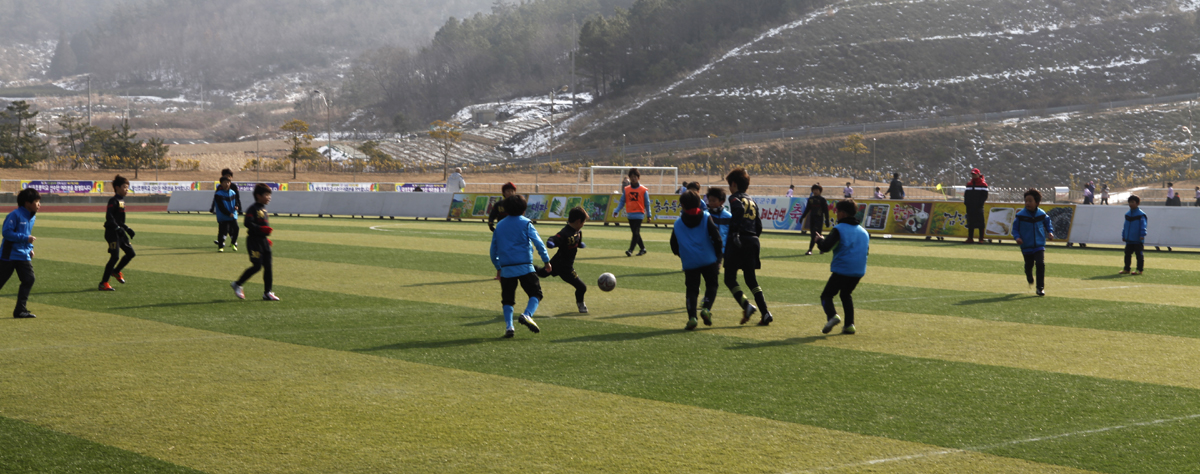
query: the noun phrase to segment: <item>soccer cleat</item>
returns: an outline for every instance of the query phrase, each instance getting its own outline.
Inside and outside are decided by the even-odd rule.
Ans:
[[[224,247],[220,247],[218,248],[218,252],[219,252],[223,253],[224,251]]]
[[[1046,293],[1045,292],[1043,289],[1037,289],[1036,294],[1036,295],[1040,297],[1044,297]]]
[[[588,313],[588,309],[585,303],[583,302],[581,302],[577,303],[579,313],[586,314]]]
[[[233,244],[232,247],[232,251],[236,252],[238,249],[238,248],[237,244]]]
[[[843,327],[841,334],[852,335],[856,333],[856,330],[854,325],[848,325]]]
[[[1123,270],[1119,272],[1117,273],[1119,274],[1129,274],[1132,272],[1129,270]]]
[[[31,318],[35,318],[37,317],[33,314],[27,311],[25,311],[15,314],[14,313],[14,318],[23,319]]]
[[[107,282],[100,284],[98,289],[100,290],[98,291],[115,291],[115,289]]]
[[[643,249],[636,254],[638,256],[642,256],[647,254],[648,253],[647,250]]]
[[[746,307],[743,308],[743,317],[738,324],[742,325],[746,324],[751,318],[754,313],[757,312],[757,308],[752,304],[747,303]]]
[[[240,299],[245,299],[245,298],[242,286],[237,284],[236,282],[231,282],[230,285],[234,291],[236,296]]]
[[[773,321],[773,317],[769,311],[768,312],[764,312],[760,320],[757,325],[760,326],[767,326]]]
[[[840,324],[842,320],[841,320],[840,316],[836,315],[829,319],[823,328],[822,331],[823,334],[827,334],[832,331],[832,330],[836,325]]]
[[[214,240],[213,243],[219,247],[222,247],[222,245],[219,240]]]
[[[627,257],[632,257],[633,253],[632,254],[632,250],[629,250],[625,252],[625,253]]]
[[[526,326],[530,330],[534,333],[540,333],[540,329],[530,316],[526,315],[521,315],[518,320],[519,323]]]
[[[263,300],[268,301],[280,301],[280,298],[276,296],[273,292],[267,292],[263,294]]]
[[[1143,271],[1139,270],[1140,271],[1133,272],[1132,275],[1142,275],[1143,273]]]
[[[513,338],[515,335],[515,331],[512,329],[507,329],[502,337],[505,338]]]
[[[694,317],[689,317],[689,318],[685,327],[685,330],[695,330],[698,324],[698,320]]]
[[[123,284],[127,283],[123,276],[123,272],[117,272],[116,275],[116,279],[119,283]]]
[[[712,326],[712,315],[711,310],[706,308],[702,308],[700,312],[700,316],[705,326]]]
[[[805,256],[810,256],[812,255],[812,251],[810,250],[805,253]]]

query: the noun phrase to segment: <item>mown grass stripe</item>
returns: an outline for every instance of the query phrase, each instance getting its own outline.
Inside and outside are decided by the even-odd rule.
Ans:
[[[76,472],[121,474],[138,473],[185,473],[198,474],[198,471],[77,437],[6,417],[0,416],[0,470],[6,473],[59,473]]]
[[[38,321],[6,321],[0,339],[22,350],[0,352],[0,362],[13,369],[0,373],[3,414],[180,464],[216,472],[500,472],[514,470],[568,472],[607,470],[653,472],[707,471],[718,472],[781,471],[825,467],[831,461],[861,460],[929,451],[929,446],[690,407],[410,363],[403,361],[241,337],[215,337],[209,332],[113,315],[43,306]],[[998,472],[1072,472],[1066,468],[967,452],[937,466]],[[96,340],[99,333],[115,335],[123,345]],[[755,449],[746,450],[744,441],[755,440]]]

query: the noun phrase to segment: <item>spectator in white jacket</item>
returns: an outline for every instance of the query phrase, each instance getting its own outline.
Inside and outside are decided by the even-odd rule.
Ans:
[[[446,192],[455,193],[463,192],[465,189],[466,183],[461,174],[461,168],[456,168],[452,174],[448,177],[446,187]]]

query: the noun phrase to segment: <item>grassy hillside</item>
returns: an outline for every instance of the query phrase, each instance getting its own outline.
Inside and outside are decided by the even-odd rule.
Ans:
[[[584,141],[603,141],[636,134],[638,141],[806,126],[1047,107],[1194,91],[1200,67],[1200,34],[1195,21],[1196,1],[1060,0],[1045,2],[1013,2],[993,0],[889,2],[854,0],[836,3],[825,10],[771,31],[663,90],[647,96],[622,109],[599,112],[593,124],[585,127]]]

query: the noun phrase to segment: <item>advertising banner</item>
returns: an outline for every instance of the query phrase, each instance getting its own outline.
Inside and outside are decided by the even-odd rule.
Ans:
[[[130,181],[129,193],[136,194],[169,194],[175,191],[183,191],[198,190],[198,182],[148,181]]]
[[[288,183],[255,182],[235,181],[232,183],[238,187],[239,192],[252,193],[257,184],[265,184],[273,191],[288,191]],[[214,189],[219,188],[219,181],[214,181]]]
[[[965,204],[958,202],[937,202],[933,204],[928,235],[946,237],[967,237]],[[1023,205],[1018,203],[999,203],[997,204],[984,204],[984,215],[986,220],[985,231],[985,238],[998,239],[1011,239],[1012,224]],[[1047,213],[1055,230],[1056,240],[1069,240],[1075,208],[1073,204],[1040,205],[1039,207]]]
[[[642,224],[660,224],[671,225],[678,219],[681,214],[682,209],[679,203],[679,196],[675,194],[663,194],[659,195],[649,194],[652,219],[645,220]],[[605,221],[611,223],[627,223],[628,219],[624,208],[617,210],[620,200],[620,195],[610,195],[611,203]]]
[[[21,183],[21,189],[36,189],[39,193],[64,194],[104,193],[105,183],[101,181],[66,181],[56,180],[52,181],[46,180],[23,180]]]
[[[439,184],[435,183],[395,183],[396,192],[430,192],[443,193],[447,192],[446,184],[444,183]]]
[[[765,197],[753,197],[754,202],[758,205],[764,230],[785,230],[800,231],[802,223],[800,219],[808,199],[771,196]]]
[[[492,207],[502,199],[502,195],[498,194],[460,194],[456,193],[453,196],[448,217],[455,219],[487,219],[491,211]]]
[[[532,194],[526,196],[528,206],[524,216],[532,220],[543,221],[557,221],[566,222],[570,209],[578,206],[583,208],[589,215],[589,222],[604,222],[605,215],[613,195],[599,194],[595,195],[585,194],[566,194],[558,195]],[[455,219],[486,219],[494,206],[498,204],[503,198],[501,194],[467,194],[455,193],[452,200],[449,217]]]
[[[377,186],[373,183],[351,183],[329,182],[309,182],[307,191],[332,192],[371,192],[377,190]]]
[[[892,201],[865,201],[859,202],[857,218],[862,226],[870,233],[906,235],[926,235],[929,229],[930,213],[933,208],[933,203],[929,202],[901,201]]]

